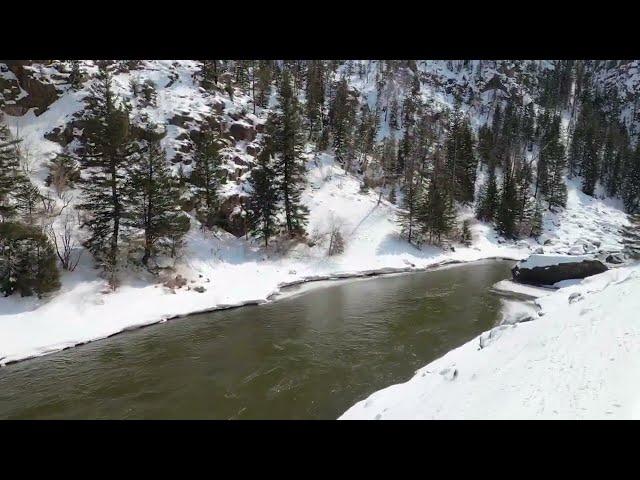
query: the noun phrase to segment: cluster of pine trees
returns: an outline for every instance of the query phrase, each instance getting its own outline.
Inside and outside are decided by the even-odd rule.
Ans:
[[[98,71],[85,100],[84,131],[85,148],[80,157],[82,201],[77,207],[87,213],[81,226],[89,232],[85,245],[105,272],[111,287],[118,285],[118,274],[126,257],[125,246],[136,251],[137,232],[142,232],[141,263],[148,267],[151,258],[161,253],[167,253],[175,256],[189,227],[189,219],[180,207],[181,190],[178,179],[169,171],[165,153],[159,144],[163,133],[158,133],[154,125],[136,126],[131,123],[129,106],[114,93],[112,82],[112,63],[100,62]]]
[[[43,226],[37,222],[39,214],[48,205],[47,200],[31,182],[23,169],[19,147],[20,141],[12,138],[6,125],[0,122],[0,291],[6,296],[16,292],[24,296],[36,295],[41,296],[57,289],[60,285],[56,254],[52,245],[44,231]]]

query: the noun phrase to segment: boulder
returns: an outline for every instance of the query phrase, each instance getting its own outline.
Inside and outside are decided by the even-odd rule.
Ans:
[[[260,149],[261,148],[257,145],[253,144],[250,144],[246,146],[246,150],[247,154],[254,156],[255,156],[259,153]]]
[[[608,255],[605,260],[607,263],[616,264],[620,264],[624,263],[624,259],[617,255]]]
[[[254,127],[246,123],[242,122],[234,122],[230,127],[229,131],[232,136],[237,140],[241,140],[250,141],[254,140],[256,136],[256,132]]]
[[[561,281],[569,279],[579,279],[601,273],[608,270],[607,266],[598,260],[581,256],[543,255],[531,255],[526,261],[518,263],[512,270],[513,279],[518,282],[535,285],[551,285]]]

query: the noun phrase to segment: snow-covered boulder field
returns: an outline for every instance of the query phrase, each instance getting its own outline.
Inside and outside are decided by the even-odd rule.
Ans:
[[[578,279],[601,273],[607,270],[607,266],[591,256],[583,255],[555,255],[533,254],[526,259],[516,264],[512,270],[514,280],[523,283],[538,285],[551,285],[564,280],[573,279]]]
[[[524,323],[504,324],[472,340],[419,370],[409,381],[379,391],[355,405],[342,415],[341,419],[640,419],[640,386],[637,381],[640,370],[640,323],[637,318],[640,307],[640,265],[614,269],[585,279],[561,282],[565,287],[535,300],[539,307],[538,318]]]

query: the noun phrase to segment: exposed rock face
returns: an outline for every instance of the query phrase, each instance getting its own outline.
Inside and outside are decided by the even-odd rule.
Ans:
[[[603,263],[598,260],[584,260],[580,262],[564,263],[530,268],[526,268],[516,265],[512,270],[513,279],[519,282],[536,285],[550,285],[563,280],[572,279],[579,279],[601,273],[609,269]]]
[[[6,112],[15,115],[22,115],[32,108],[35,108],[35,114],[40,116],[58,97],[58,92],[54,84],[40,81],[26,69],[24,67],[32,63],[31,61],[7,61],[6,63],[10,71],[14,73],[20,85],[28,94],[27,96],[18,100],[17,104],[12,106],[12,112]]]
[[[232,195],[226,199],[220,206],[220,216],[224,221],[223,228],[228,232],[238,237],[245,235],[246,231],[246,218],[241,214],[242,206],[242,199],[237,195]]]

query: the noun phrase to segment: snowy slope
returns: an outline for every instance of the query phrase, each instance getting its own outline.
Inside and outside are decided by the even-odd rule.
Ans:
[[[496,327],[490,336],[486,333],[424,367],[408,382],[386,388],[353,406],[340,418],[349,419],[589,419],[640,418],[640,391],[637,380],[640,358],[637,354],[640,341],[640,325],[637,314],[640,309],[640,266],[612,270],[585,280],[538,299],[543,316],[529,322]]]

